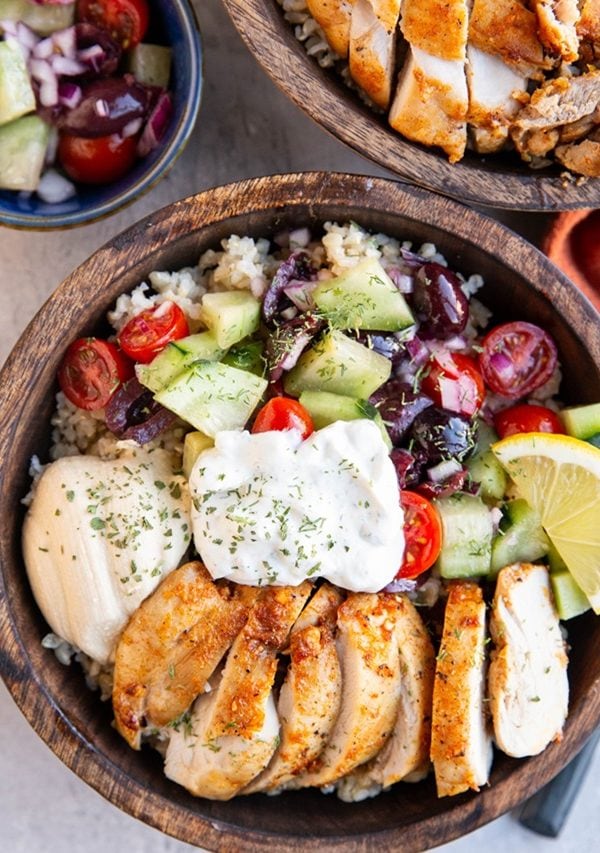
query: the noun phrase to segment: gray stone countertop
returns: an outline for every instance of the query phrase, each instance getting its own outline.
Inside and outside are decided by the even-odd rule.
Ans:
[[[203,102],[193,138],[169,175],[147,195],[123,211],[103,221],[66,232],[28,233],[0,227],[0,364],[5,359],[24,327],[61,280],[105,241],[148,213],[195,191],[238,179],[278,172],[323,169],[386,176],[384,172],[325,133],[286,99],[257,65],[238,36],[218,0],[195,0],[204,46],[206,75]],[[13,703],[4,685],[0,685],[0,851],[15,853],[151,853],[174,853],[194,848],[170,838],[124,814],[103,799],[67,770],[35,735]],[[599,752],[560,839],[547,840],[519,826],[515,815],[507,815],[472,834],[439,849],[455,853],[480,849],[492,853],[502,853],[506,850],[557,853],[600,850],[600,756]],[[549,219],[543,216],[503,213],[496,215],[532,240],[538,240]]]

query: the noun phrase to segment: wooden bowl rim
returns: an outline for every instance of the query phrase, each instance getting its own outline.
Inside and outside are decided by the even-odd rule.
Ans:
[[[140,259],[152,265],[166,243],[241,214],[311,209],[343,204],[380,213],[390,212],[441,229],[478,248],[521,276],[526,268],[533,287],[555,302],[561,288],[569,289],[573,302],[566,307],[566,319],[600,366],[599,315],[569,281],[539,251],[504,226],[453,201],[398,182],[364,176],[314,172],[256,178],[213,188],[168,206],[138,222],[108,242],[65,279],[32,320],[14,348],[0,374],[0,489],[4,489],[5,465],[26,397],[43,370],[38,358],[29,374],[21,366],[36,347],[50,316],[72,317],[67,307],[81,296],[81,282],[97,281],[102,269],[110,281],[118,281],[131,266],[130,249],[142,246]],[[250,831],[230,823],[206,818],[139,784],[77,728],[44,683],[44,672],[34,668],[9,606],[3,564],[0,576],[0,671],[17,705],[39,736],[70,769],[108,800],[131,815],[179,839],[215,850],[243,849],[248,851],[365,850],[376,844],[384,851],[425,849],[464,834],[499,816],[549,781],[576,754],[600,719],[600,671],[585,703],[581,703],[568,720],[562,744],[553,744],[541,755],[519,763],[508,776],[480,793],[455,801],[447,812],[415,821],[410,828],[419,839],[418,847],[405,833],[406,827],[352,836],[307,836]],[[474,243],[472,237],[484,223],[483,238]]]
[[[251,52],[282,92],[319,125],[362,155],[398,176],[425,188],[450,196],[462,202],[506,209],[537,211],[548,211],[600,206],[600,179],[590,179],[579,185],[573,180],[564,181],[556,168],[554,174],[542,174],[523,165],[520,173],[517,160],[513,169],[504,168],[492,155],[486,160],[470,151],[461,163],[450,164],[440,151],[404,139],[366,106],[341,80],[333,80],[306,52],[283,17],[283,11],[275,0],[222,0],[233,22]]]

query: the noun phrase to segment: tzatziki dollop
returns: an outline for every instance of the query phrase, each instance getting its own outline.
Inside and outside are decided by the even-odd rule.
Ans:
[[[250,585],[296,585],[307,579],[322,577],[349,591],[378,592],[394,578],[402,562],[404,547],[403,520],[396,473],[378,427],[369,420],[338,422],[318,431],[303,441],[298,430],[257,433],[227,431],[217,434],[214,447],[201,453],[191,473],[192,521],[195,545],[211,575]]]

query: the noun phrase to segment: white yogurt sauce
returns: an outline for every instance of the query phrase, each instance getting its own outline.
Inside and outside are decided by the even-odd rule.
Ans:
[[[252,585],[297,585],[307,578],[325,577],[334,584],[352,591],[378,592],[394,578],[402,562],[404,548],[403,519],[396,474],[377,425],[367,420],[333,423],[303,441],[297,430],[256,433],[226,431],[216,435],[215,447],[201,453],[191,474],[192,522],[195,545],[212,576]]]

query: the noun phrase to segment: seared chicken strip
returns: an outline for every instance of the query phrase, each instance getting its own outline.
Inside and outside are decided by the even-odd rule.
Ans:
[[[527,79],[515,71],[499,57],[482,51],[470,43],[467,47],[468,62],[466,67],[469,92],[469,109],[468,120],[475,150],[482,154],[492,153],[502,148],[508,137],[509,125],[522,106],[515,97],[526,91]]]
[[[338,631],[337,646],[342,672],[342,686],[341,709],[326,746],[307,771],[290,782],[287,787],[325,786],[335,781],[378,753],[391,733],[397,715],[400,692],[400,661],[398,653],[395,626],[400,610],[398,600],[392,595],[361,593],[350,594],[338,610]]]
[[[396,32],[400,12],[401,0],[356,0],[352,10],[350,37],[349,64],[350,72],[353,79],[377,105],[384,109],[388,107],[390,99],[395,60]]]
[[[498,57],[522,76],[541,79],[541,70],[552,68],[553,60],[546,58],[538,34],[538,21],[536,15],[520,0],[474,0],[469,21],[469,44],[484,52]]]
[[[429,770],[429,756],[431,733],[432,696],[435,668],[435,655],[429,634],[417,610],[405,596],[399,596],[400,609],[396,624],[396,636],[400,658],[401,676],[401,689],[397,718],[391,735],[379,753],[370,762],[362,765],[339,781],[337,788],[338,797],[346,801],[358,801],[377,794],[400,780],[419,781],[425,777]]]
[[[578,22],[576,28],[580,43],[580,48],[581,58],[586,62],[591,63],[600,59],[600,0],[582,0],[580,5],[581,9],[581,14]]]
[[[538,31],[541,42],[551,54],[557,54],[566,62],[572,62],[578,59],[579,53],[579,39],[576,28],[580,15],[580,10],[577,0],[534,0],[533,7],[538,19]]]
[[[139,749],[142,731],[146,725],[158,727],[166,725],[182,714],[203,690],[207,681],[243,626],[248,614],[248,607],[230,596],[226,588],[217,587],[201,562],[190,562],[171,573],[133,615],[122,634],[116,652],[113,693],[113,705],[117,729],[134,749]]]
[[[341,59],[348,56],[350,41],[350,31],[352,10],[355,0],[307,0],[307,6],[310,13],[322,29],[331,48]]]
[[[431,758],[434,764],[438,797],[455,795],[470,789],[477,790],[488,781],[493,754],[491,737],[487,721],[484,702],[485,682],[485,647],[486,639],[485,604],[480,586],[472,582],[452,582],[446,606],[443,633],[436,666],[433,701]]]
[[[572,172],[589,177],[600,177],[600,134],[597,130],[587,138],[580,142],[564,145],[558,145],[555,152],[556,159]]]
[[[227,800],[234,796],[267,766],[278,744],[279,723],[272,693],[278,654],[287,644],[290,631],[311,591],[311,583],[305,582],[297,587],[269,587],[262,592],[251,609],[248,620],[231,647],[220,681],[213,692],[200,697],[195,703],[189,725],[173,732],[166,754],[165,770],[166,776],[187,788],[192,794],[218,800]]]
[[[334,587],[326,582],[315,594],[302,613],[292,630],[290,645],[290,662],[285,681],[280,692],[277,709],[281,726],[280,745],[267,768],[242,792],[246,794],[274,789],[288,782],[321,753],[339,713],[341,698],[341,669],[333,636],[338,608],[342,601],[342,594]]]
[[[493,717],[495,740],[499,748],[512,757],[537,755],[552,741],[560,738],[568,707],[567,655],[552,597],[548,573],[546,567],[529,564],[515,564],[501,570],[497,580],[490,626],[496,649],[492,652],[489,673],[490,706]]]

